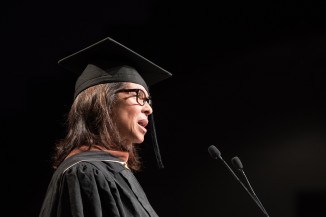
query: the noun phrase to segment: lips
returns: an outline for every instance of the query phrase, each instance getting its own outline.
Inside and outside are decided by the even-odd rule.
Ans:
[[[138,123],[139,125],[145,128],[148,124],[148,120],[146,119],[141,119],[143,120],[139,120]]]

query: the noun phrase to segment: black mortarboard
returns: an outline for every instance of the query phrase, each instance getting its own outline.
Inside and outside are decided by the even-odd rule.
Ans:
[[[102,83],[119,82],[124,82],[122,81],[137,83],[143,85],[148,91],[148,87],[171,76],[172,74],[135,52],[111,38],[108,37],[87,47],[60,60],[58,63],[67,69],[80,75],[76,83],[74,96],[76,97],[81,91],[91,86]],[[124,66],[130,66],[128,67],[122,67]]]
[[[74,98],[82,91],[92,86],[103,83],[120,82],[132,82],[142,85],[148,91],[150,86],[172,76],[172,74],[130,49],[111,38],[107,37],[87,47],[64,58],[58,61],[58,63],[68,70],[78,74],[79,76],[75,85],[75,89]],[[150,124],[154,148],[159,167],[164,168],[162,163],[156,136],[153,115],[152,113]]]

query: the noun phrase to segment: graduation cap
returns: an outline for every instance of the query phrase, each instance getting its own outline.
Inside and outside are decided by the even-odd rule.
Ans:
[[[172,76],[172,74],[144,57],[109,37],[107,37],[87,47],[64,58],[58,61],[59,64],[68,70],[78,74],[79,76],[75,84],[74,98],[76,98],[78,94],[89,87],[99,84],[117,82],[130,82],[140,84],[148,91],[150,86]],[[153,113],[150,116],[150,126],[154,150],[159,167],[163,169],[163,164],[161,159],[156,134]]]

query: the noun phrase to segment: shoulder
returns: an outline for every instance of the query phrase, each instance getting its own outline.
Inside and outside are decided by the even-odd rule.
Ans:
[[[90,182],[97,180],[97,181],[100,180],[113,181],[115,176],[115,171],[111,169],[109,165],[103,162],[99,161],[80,161],[65,169],[62,173],[62,178],[65,179],[72,181],[75,180]]]
[[[57,175],[60,176],[66,174],[70,174],[79,173],[83,174],[88,173],[96,173],[100,172],[117,173],[125,168],[121,165],[121,161],[115,157],[105,152],[101,151],[86,151],[88,152],[83,152],[70,157],[63,161],[56,171]]]
[[[88,184],[90,182],[105,182],[114,182],[119,175],[121,171],[125,170],[124,166],[121,163],[117,158],[104,152],[94,151],[87,152],[81,153],[66,159],[59,167],[56,172],[56,176],[64,182],[67,183],[79,182]]]
[[[105,162],[98,162],[82,161],[75,164],[62,173],[59,183],[65,189],[69,189],[69,192],[82,192],[92,194],[92,195],[99,191],[104,192],[110,193],[113,189],[117,189],[121,184],[121,175],[115,171],[110,168],[110,165]],[[109,163],[112,164],[119,164],[117,163]]]

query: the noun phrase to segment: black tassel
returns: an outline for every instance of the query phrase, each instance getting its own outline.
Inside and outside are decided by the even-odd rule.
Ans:
[[[161,157],[158,143],[156,133],[154,119],[153,114],[151,114],[150,117],[150,121],[151,135],[152,139],[153,147],[157,162],[159,169],[163,169],[164,167]]]

